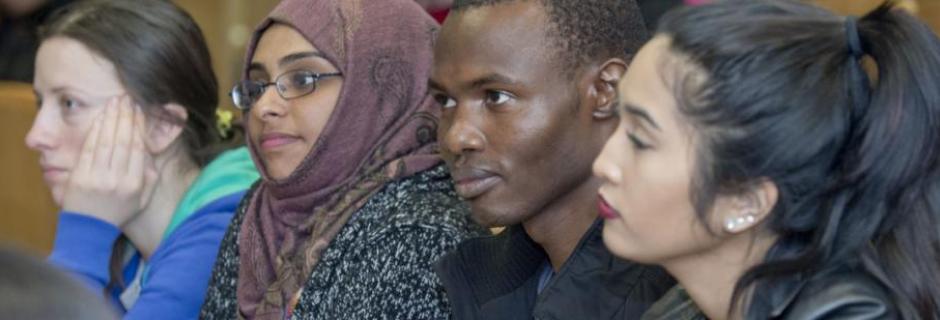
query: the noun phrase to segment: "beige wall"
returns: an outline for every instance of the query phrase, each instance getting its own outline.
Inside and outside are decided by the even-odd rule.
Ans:
[[[275,0],[174,0],[181,6],[189,12],[201,27],[207,40],[213,60],[213,66],[219,81],[221,101],[222,106],[231,108],[232,104],[227,94],[239,77],[239,71],[243,62],[246,43],[253,29],[279,1]]]
[[[840,12],[844,14],[862,15],[873,8],[881,4],[885,0],[812,0],[823,6]],[[901,0],[903,6],[917,7],[917,15],[928,22],[936,32],[940,31],[940,0]]]

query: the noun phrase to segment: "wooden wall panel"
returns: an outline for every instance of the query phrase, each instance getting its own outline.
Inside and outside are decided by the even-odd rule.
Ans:
[[[37,153],[25,147],[25,137],[31,125],[36,112],[36,101],[30,84],[20,83],[0,82],[0,145],[0,209],[0,243],[7,243],[22,247],[39,256],[44,256],[51,250],[54,234],[57,210],[43,181]]]

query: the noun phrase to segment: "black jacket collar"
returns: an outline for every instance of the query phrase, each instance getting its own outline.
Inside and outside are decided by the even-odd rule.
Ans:
[[[581,239],[573,254],[540,294],[536,295],[539,271],[547,259],[546,252],[528,236],[520,225],[512,226],[498,235],[467,240],[437,264],[437,270],[446,289],[457,319],[592,319],[637,318],[673,285],[674,281],[661,269],[628,262],[613,257],[605,247],[601,236],[602,222],[598,219]]]

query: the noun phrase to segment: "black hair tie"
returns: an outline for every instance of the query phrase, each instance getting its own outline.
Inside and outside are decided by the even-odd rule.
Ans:
[[[859,32],[857,22],[857,18],[854,16],[848,16],[845,20],[845,26],[847,35],[847,39],[849,47],[849,52],[854,58],[859,59],[864,55],[864,51],[862,47],[862,43]]]
[[[859,30],[856,17],[852,16],[848,16],[845,20],[846,35],[848,44],[848,50],[851,57],[848,61],[848,81],[850,81],[849,92],[852,105],[850,109],[852,119],[849,123],[855,123],[867,111],[871,97],[871,82],[869,76],[864,70],[862,63],[862,59],[865,55]],[[850,125],[849,135],[851,136],[854,129]]]

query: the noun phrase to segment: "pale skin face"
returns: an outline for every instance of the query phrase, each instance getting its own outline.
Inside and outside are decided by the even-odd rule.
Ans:
[[[336,105],[343,86],[342,77],[328,77],[320,80],[315,91],[307,95],[291,99],[283,99],[273,86],[269,86],[250,110],[248,120],[248,129],[249,141],[258,152],[263,166],[273,179],[284,179],[291,175],[314,147],[329,119]],[[250,65],[249,76],[251,80],[272,82],[279,76],[286,72],[298,70],[307,70],[318,73],[330,73],[339,71],[336,67],[321,55],[322,53],[293,28],[279,24],[274,24],[265,31],[259,41]]]
[[[755,186],[739,194],[720,194],[704,215],[704,221],[698,218],[691,199],[697,159],[696,153],[698,132],[680,111],[674,96],[673,83],[679,74],[693,72],[684,60],[670,50],[670,37],[660,35],[651,40],[638,54],[618,88],[621,115],[620,124],[594,163],[594,174],[603,180],[599,193],[606,203],[599,203],[604,220],[603,241],[615,256],[643,263],[663,265],[680,283],[709,318],[722,319],[727,316],[734,285],[744,271],[760,262],[775,240],[775,236],[759,228],[761,222],[768,216],[777,200],[777,190],[773,183],[759,179]]]
[[[96,55],[79,42],[71,39],[58,37],[44,41],[38,51],[34,82],[34,87],[40,104],[33,126],[26,138],[26,143],[29,148],[39,152],[44,181],[50,189],[56,204],[61,207],[66,185],[73,170],[77,163],[86,137],[94,121],[103,111],[110,98],[125,94],[125,90],[119,79],[112,63]]]
[[[621,114],[620,125],[607,143],[594,165],[594,173],[605,180],[599,192],[620,214],[618,218],[606,220],[603,233],[606,244],[616,255],[647,263],[661,263],[684,255],[702,251],[716,244],[717,239],[709,234],[697,217],[689,197],[694,168],[695,152],[689,126],[680,117],[675,100],[671,98],[672,90],[663,80],[660,57],[665,54],[666,46],[661,38],[657,38],[638,54],[618,88]],[[721,230],[719,224],[712,230]]]
[[[64,37],[45,39],[40,47],[37,58],[34,86],[38,102],[38,111],[32,127],[26,138],[26,145],[40,154],[40,162],[45,180],[57,205],[64,211],[88,215],[122,228],[140,216],[156,217],[148,212],[150,201],[157,189],[159,167],[165,167],[169,162],[180,163],[186,156],[180,152],[165,152],[179,148],[171,148],[182,129],[179,125],[164,121],[146,121],[144,109],[131,98],[120,81],[114,65],[77,41]],[[187,113],[184,107],[173,103],[161,106],[173,116],[186,119]],[[176,187],[180,184],[188,185],[188,181],[180,180],[175,175],[166,181]],[[129,237],[138,238],[139,234],[128,232]]]

